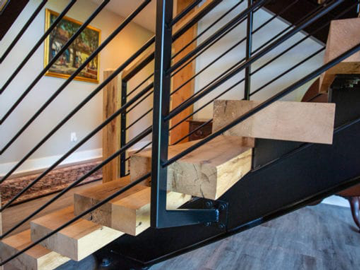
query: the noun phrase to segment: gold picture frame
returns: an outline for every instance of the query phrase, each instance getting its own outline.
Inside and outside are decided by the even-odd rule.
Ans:
[[[87,26],[84,30],[65,52],[50,68],[45,75],[47,76],[68,79],[78,67],[99,47],[101,39],[101,30],[91,26]],[[47,66],[50,61],[78,29],[82,24],[81,22],[68,17],[64,17],[51,33],[45,41],[44,66]],[[100,58],[98,54],[75,78],[75,80],[95,83],[99,83],[100,65]],[[45,32],[60,14],[47,8],[46,8],[45,15]]]

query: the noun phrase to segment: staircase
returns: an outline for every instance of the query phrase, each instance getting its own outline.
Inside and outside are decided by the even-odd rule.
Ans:
[[[291,27],[279,37],[275,37],[256,52],[252,51],[240,62],[175,108],[171,107],[171,76],[204,50],[235,25],[246,21],[269,1],[250,2],[231,20],[176,62],[172,58],[171,45],[180,37],[224,2],[213,0],[198,6],[201,1],[196,1],[173,17],[173,1],[157,0],[157,34],[102,83],[91,95],[96,94],[122,72],[122,103],[120,108],[54,165],[58,164],[105,126],[120,115],[122,127],[126,126],[126,111],[154,88],[153,125],[128,142],[126,134],[122,133],[121,147],[90,172],[84,175],[15,227],[1,235],[0,258],[3,264],[22,269],[55,269],[71,261],[80,261],[93,254],[101,259],[111,259],[110,269],[139,269],[224,238],[300,208],[352,186],[360,183],[359,155],[360,113],[359,108],[360,96],[357,83],[360,59],[360,18],[332,21],[325,54],[324,65],[265,101],[248,100],[228,100],[217,97],[211,101],[213,107],[212,134],[201,140],[169,144],[170,120],[241,71],[249,71],[242,81],[251,81],[251,65],[295,34],[305,29],[344,1],[327,1],[299,24]],[[119,156],[121,157],[121,175],[109,182],[74,193],[73,206],[35,218],[37,214],[83,180]],[[154,81],[127,101],[126,82],[155,58]],[[315,79],[303,102],[283,101],[283,97]],[[152,133],[152,144],[126,156],[126,151]],[[91,96],[45,137],[45,141],[90,100]],[[151,1],[145,1],[119,27],[119,32]],[[31,228],[18,234],[12,233],[28,220]],[[13,169],[0,182],[6,181],[17,168]],[[248,41],[253,30],[248,20]],[[50,171],[52,167],[36,179],[34,184]],[[355,81],[351,89],[348,85],[349,78]],[[11,205],[11,201],[1,208],[1,212]],[[129,175],[124,164],[129,161]],[[150,48],[155,43],[155,50]]]

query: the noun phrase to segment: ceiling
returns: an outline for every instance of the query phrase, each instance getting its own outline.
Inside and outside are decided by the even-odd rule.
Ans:
[[[107,4],[106,9],[111,11],[123,17],[127,17],[138,8],[141,3],[143,3],[143,0],[112,0]],[[147,6],[141,13],[137,15],[134,21],[141,26],[153,32],[155,32],[156,5],[156,1],[151,1]],[[91,0],[99,5],[104,0]]]

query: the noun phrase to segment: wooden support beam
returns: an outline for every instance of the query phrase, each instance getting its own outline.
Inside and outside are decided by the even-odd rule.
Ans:
[[[185,85],[178,91],[172,95],[171,102],[171,109],[174,109],[188,99],[194,93],[195,85],[195,80],[193,80]],[[193,61],[174,76],[172,82],[172,91],[178,89],[181,85],[192,77],[196,72],[196,61]],[[197,36],[197,25],[194,25],[177,40],[173,44],[173,53],[176,54],[185,46]],[[186,121],[171,131],[170,138],[170,142],[171,144],[177,141],[189,133],[189,123]],[[193,106],[190,106],[174,117],[171,121],[171,126],[176,124],[193,112]],[[178,0],[176,3],[177,14],[181,13],[185,8],[191,4],[194,0]],[[181,59],[187,54],[196,48],[198,42],[194,42],[176,57],[173,60],[175,63]],[[200,8],[191,12],[182,20],[175,25],[175,29],[180,29],[186,23],[187,19],[193,17],[195,12],[199,12]],[[182,142],[187,142],[189,138],[185,138]]]
[[[102,226],[96,224],[86,220],[81,219],[47,239],[42,242],[41,245],[64,256],[68,257],[76,261],[80,261],[123,235],[121,232]],[[33,242],[47,235],[75,217],[73,207],[69,207],[59,211],[46,215],[31,222],[31,238]]]
[[[134,187],[85,217],[86,219],[101,225],[109,227],[134,236],[139,234],[150,227],[150,194],[151,188],[139,185]],[[75,194],[75,215],[83,212],[107,197],[111,195],[116,191],[124,187],[126,183],[120,180],[87,189]],[[168,209],[176,209],[192,198],[190,196],[174,192],[169,192],[167,198]]]
[[[326,144],[332,144],[334,127],[335,111],[335,104],[325,103],[286,102],[285,102],[279,100],[223,134],[227,136],[237,136],[268,139],[303,142]],[[262,102],[254,101],[228,100],[216,100],[214,104],[214,114],[213,131],[216,131],[230,123],[248,111],[260,104]]]
[[[360,43],[360,18],[355,18],[351,19],[337,20],[331,22],[330,30],[328,38],[324,60],[325,63],[327,63],[339,56],[356,45]],[[354,54],[337,65],[327,71],[321,76],[320,89],[321,92],[328,92],[329,89],[335,78],[336,74],[360,74],[360,52]]]
[[[105,88],[103,91],[103,120],[105,120],[114,113],[121,107],[121,75],[119,75],[111,81]],[[120,121],[118,117],[104,127],[102,132],[103,159],[105,159],[120,149]],[[119,178],[120,174],[120,157],[113,160],[109,163],[103,167],[103,183],[113,181]],[[108,71],[104,71],[104,81],[115,71],[111,70],[106,70]]]
[[[69,261],[69,258],[62,256],[55,252],[49,250],[39,245],[37,245],[16,258],[8,264],[22,270],[43,270],[54,269],[64,264]],[[0,256],[1,260],[6,259],[13,255],[14,255],[31,244],[30,230],[28,230],[10,237],[3,240],[0,244]]]
[[[212,199],[217,199],[229,189],[245,175],[251,170],[252,148],[243,146],[243,139],[236,137],[232,137],[220,136],[206,144],[172,164],[168,168],[168,190],[185,194]],[[131,178],[136,179],[142,176],[137,174],[150,171],[151,157],[151,151],[150,149],[134,155],[131,159],[131,167],[137,168],[132,171]],[[198,141],[193,141],[169,147],[169,158],[174,157]]]

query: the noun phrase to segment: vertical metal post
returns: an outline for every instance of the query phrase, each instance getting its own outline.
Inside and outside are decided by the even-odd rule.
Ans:
[[[165,219],[166,213],[167,178],[167,167],[163,168],[162,165],[167,160],[168,156],[169,130],[169,122],[163,119],[169,114],[170,106],[170,87],[171,78],[167,71],[171,68],[172,29],[171,25],[173,14],[173,0],[157,0],[156,34],[155,57],[154,93],[153,118],[152,158],[152,179],[151,202],[151,227],[162,227],[161,221]]]
[[[126,112],[122,112],[124,113],[121,113],[120,126],[121,131],[120,134],[120,144],[123,148],[126,144],[126,133],[127,117]],[[121,83],[121,107],[125,105],[127,102],[127,81],[122,80]],[[124,177],[127,174],[126,169],[126,152],[125,152],[120,155],[120,177]]]
[[[246,50],[246,61],[247,61],[251,58],[252,52],[252,46],[253,18],[253,11],[252,11],[248,14],[247,23],[247,29]],[[250,100],[251,88],[251,65],[245,69],[245,80],[244,95],[244,99],[246,100]],[[248,7],[251,7],[253,3],[253,0],[248,0]]]
[[[171,67],[172,47],[172,32],[173,0],[157,0],[155,60],[153,122],[152,142],[151,187],[151,226],[157,228],[175,227],[210,222],[219,222],[219,211],[216,209],[175,210],[166,210],[167,188],[167,167],[163,166],[168,159],[169,129],[169,121],[164,120],[169,115],[170,107],[170,98],[171,76],[169,71]]]

